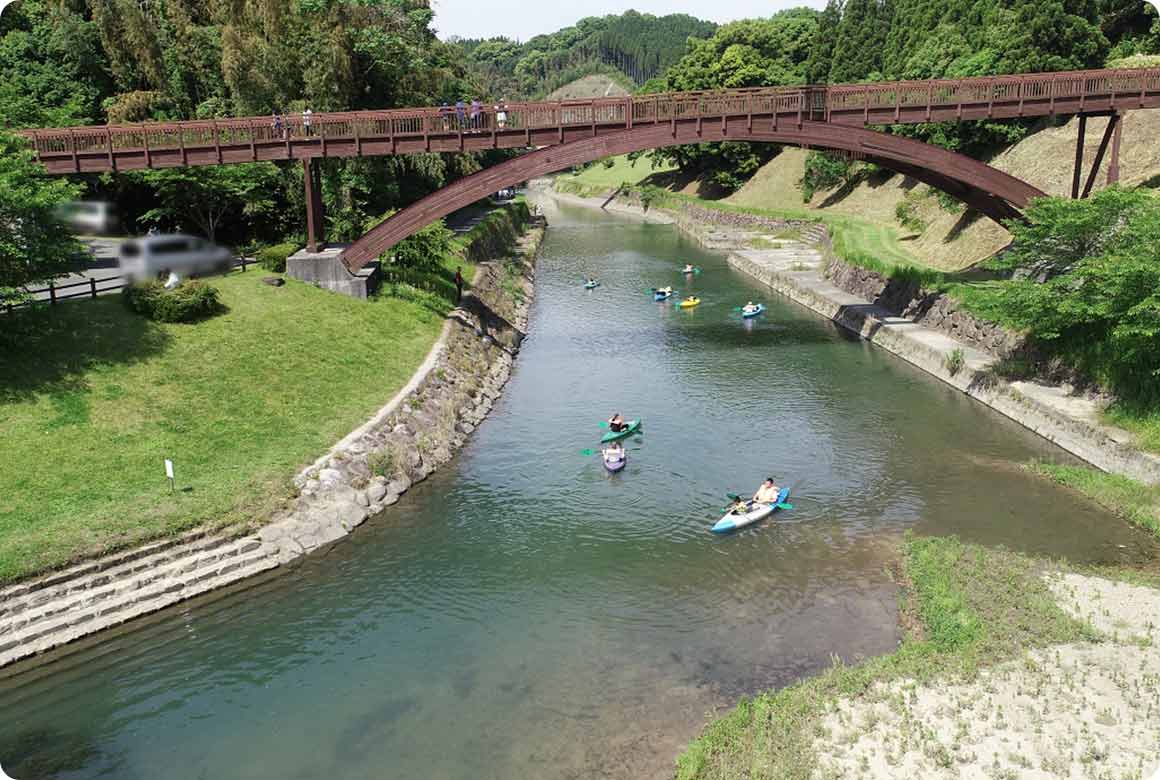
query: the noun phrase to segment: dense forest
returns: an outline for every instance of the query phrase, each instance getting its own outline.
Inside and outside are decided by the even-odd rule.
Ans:
[[[589,73],[617,71],[633,84],[642,84],[663,74],[667,68],[684,56],[688,38],[708,38],[717,26],[684,14],[674,14],[661,17],[629,11],[623,14],[581,19],[577,24],[547,35],[539,35],[522,44],[503,37],[483,40],[459,39],[451,42],[463,50],[470,68],[487,95],[534,98],[540,97],[567,82]]]
[[[475,89],[456,49],[438,40],[431,27],[432,11],[424,0],[19,0],[0,15],[0,114],[9,128],[300,112],[433,104],[472,94]],[[300,164],[260,164],[82,178],[89,195],[116,199],[131,224],[142,230],[150,224],[205,233],[207,225],[218,225],[216,239],[241,245],[302,235],[304,214]],[[458,176],[477,170],[488,160],[474,155],[418,155],[409,157],[324,161],[324,188],[330,237],[347,240],[362,233],[368,220],[407,203]]]

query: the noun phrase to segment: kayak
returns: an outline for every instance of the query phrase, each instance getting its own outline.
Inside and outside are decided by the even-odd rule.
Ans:
[[[601,284],[598,282],[587,282],[583,285],[585,289],[594,289]]]
[[[702,300],[697,297],[693,297],[681,301],[678,305],[682,308],[691,308],[696,306],[700,304]]]
[[[672,297],[675,293],[671,291],[667,292],[663,292],[658,290],[654,292],[654,300],[659,301],[667,300],[668,298]]]
[[[743,309],[742,312],[742,318],[749,318],[757,316],[761,314],[766,310],[764,304],[758,304],[755,310],[747,312]]]
[[[614,473],[623,469],[626,464],[626,455],[622,454],[617,457],[611,457],[604,453],[602,456],[604,467],[610,472]]]
[[[728,533],[755,523],[773,513],[777,509],[776,504],[759,504],[753,503],[747,513],[741,514],[727,513],[710,529],[712,533],[723,534]],[[778,494],[777,504],[784,503],[789,494],[789,488],[782,488]]]
[[[632,420],[627,423],[626,428],[618,432],[614,432],[610,431],[601,438],[601,443],[607,443],[624,438],[636,432],[639,428],[641,424],[641,420]]]

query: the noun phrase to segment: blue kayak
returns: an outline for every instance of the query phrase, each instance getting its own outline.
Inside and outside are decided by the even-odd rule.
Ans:
[[[658,291],[654,291],[654,301],[662,301],[666,300],[674,295],[675,291],[664,292]]]
[[[750,318],[755,317],[763,313],[766,309],[765,304],[757,304],[756,309],[752,311],[747,312],[742,309],[742,318]]]
[[[777,509],[777,505],[785,502],[789,494],[789,488],[781,488],[776,504],[766,504],[750,503],[747,512],[739,514],[731,512],[725,514],[710,530],[717,534],[726,534],[752,524],[770,515]]]

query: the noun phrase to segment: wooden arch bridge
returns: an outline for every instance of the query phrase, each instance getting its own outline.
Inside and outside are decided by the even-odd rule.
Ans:
[[[501,148],[535,150],[451,183],[393,215],[341,252],[338,260],[353,274],[423,226],[506,186],[575,165],[613,155],[673,145],[728,140],[780,143],[840,152],[876,163],[939,188],[995,220],[1010,219],[1042,192],[1029,184],[964,155],[867,128],[897,124],[1064,115],[1081,116],[1071,196],[1088,195],[1110,144],[1109,183],[1118,180],[1120,117],[1125,111],[1160,107],[1160,68],[1029,74],[962,79],[672,93],[580,101],[516,103],[469,108],[426,108],[266,117],[26,130],[38,158],[50,174],[66,174],[300,159],[305,169],[309,251],[315,251],[322,241],[323,213],[315,161],[322,158],[487,150]],[[1086,181],[1081,188],[1086,117],[1111,117]]]

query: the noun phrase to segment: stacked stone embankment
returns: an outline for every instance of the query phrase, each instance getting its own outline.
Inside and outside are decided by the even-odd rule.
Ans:
[[[535,255],[545,228],[540,220],[517,245],[515,256],[480,264],[473,289],[449,316],[439,340],[409,384],[371,419],[294,478],[297,495],[281,515],[255,532],[237,538],[200,531],[92,561],[0,590],[0,667],[59,648],[78,639],[181,602],[292,564],[295,560],[340,541],[372,517],[398,502],[403,494],[447,462],[488,414],[507,380],[527,327],[527,316],[533,291]]]

